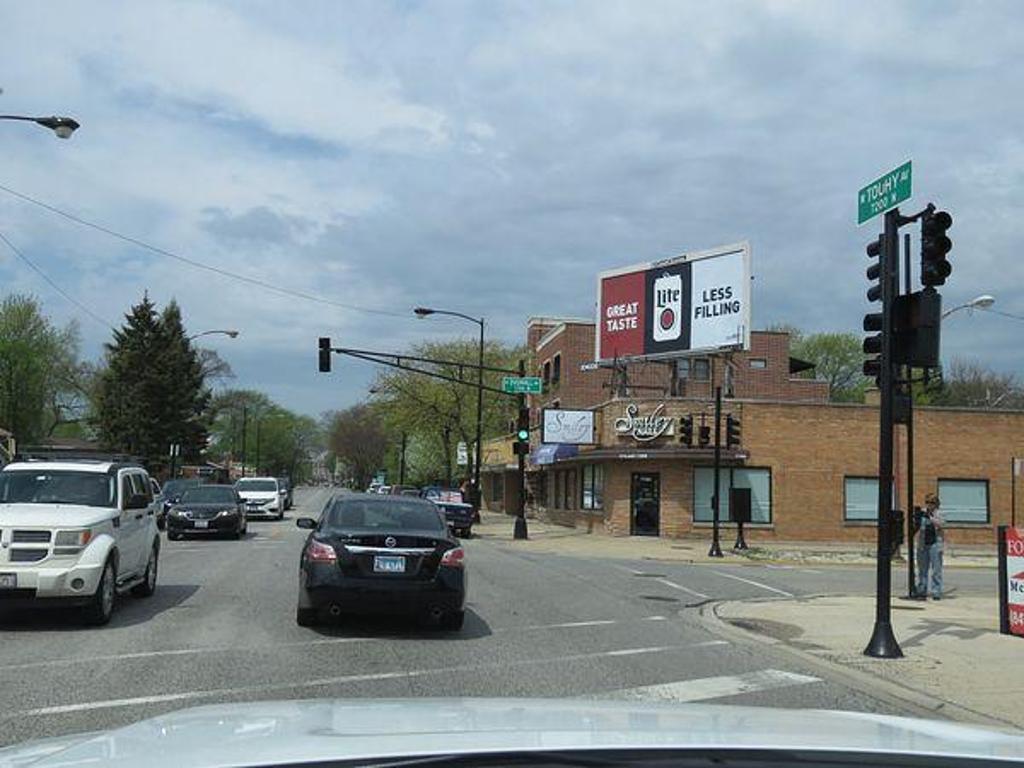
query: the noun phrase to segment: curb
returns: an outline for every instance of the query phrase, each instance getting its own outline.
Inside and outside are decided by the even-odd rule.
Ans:
[[[862,693],[913,711],[916,716],[934,720],[942,718],[994,727],[1020,730],[1017,724],[963,706],[956,703],[845,665],[795,647],[785,641],[760,633],[738,627],[718,615],[718,609],[727,603],[791,602],[791,598],[769,598],[743,601],[716,601],[703,604],[699,609],[699,619],[709,631],[746,644],[769,645],[793,656],[809,666],[819,670],[824,675]],[[799,599],[806,600],[821,597],[834,597],[838,595],[804,595]],[[879,660],[879,663],[898,663],[898,659],[888,662]]]

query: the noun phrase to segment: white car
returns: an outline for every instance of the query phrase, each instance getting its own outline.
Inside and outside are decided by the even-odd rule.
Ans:
[[[235,485],[236,490],[245,503],[246,509],[246,518],[251,519],[257,517],[267,517],[279,520],[283,518],[284,510],[283,498],[278,480],[273,477],[253,477],[239,479]]]
[[[115,593],[130,590],[138,596],[147,597],[155,592],[160,544],[152,487],[147,471],[137,464],[99,460],[17,460],[0,470],[0,588],[6,605],[22,602],[63,604],[82,607],[89,624],[106,624],[113,613]]]

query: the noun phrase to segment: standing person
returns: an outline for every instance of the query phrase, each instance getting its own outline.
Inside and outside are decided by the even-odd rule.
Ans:
[[[921,515],[918,537],[918,562],[917,599],[923,600],[927,598],[928,591],[929,571],[931,572],[931,592],[933,600],[941,600],[943,587],[944,520],[939,510],[940,500],[936,494],[930,492],[925,499],[925,508]]]

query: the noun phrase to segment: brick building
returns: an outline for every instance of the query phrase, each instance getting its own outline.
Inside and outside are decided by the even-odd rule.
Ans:
[[[752,332],[750,352],[735,352],[729,361],[694,358],[669,364],[632,365],[618,374],[607,369],[579,371],[593,357],[593,323],[587,320],[533,318],[527,332],[537,370],[548,382],[545,393],[530,402],[538,425],[542,407],[582,408],[595,411],[595,443],[588,446],[542,446],[536,431],[527,482],[527,505],[530,513],[558,522],[616,535],[706,536],[711,523],[712,447],[685,446],[681,438],[681,418],[692,415],[696,424],[712,424],[714,383],[722,383],[726,395],[722,411],[741,420],[741,443],[735,450],[725,450],[720,490],[723,519],[728,520],[729,487],[751,489],[752,519],[747,540],[873,541],[876,534],[878,411],[874,404],[829,404],[826,382],[805,378],[807,365],[789,357],[787,334]],[[996,525],[1011,523],[1011,460],[1024,455],[1024,412],[919,407],[915,411],[915,503],[920,505],[926,492],[939,492],[952,544],[992,544]],[[504,472],[503,488],[515,487],[514,464],[489,464],[484,501],[492,508],[502,508],[497,479]],[[895,507],[906,509],[905,435],[897,428]]]

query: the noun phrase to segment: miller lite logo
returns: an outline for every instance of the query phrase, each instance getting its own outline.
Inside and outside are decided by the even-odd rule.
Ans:
[[[654,297],[653,326],[653,338],[655,342],[673,341],[679,339],[681,335],[682,295],[682,277],[677,274],[663,274],[654,281],[653,291]]]

